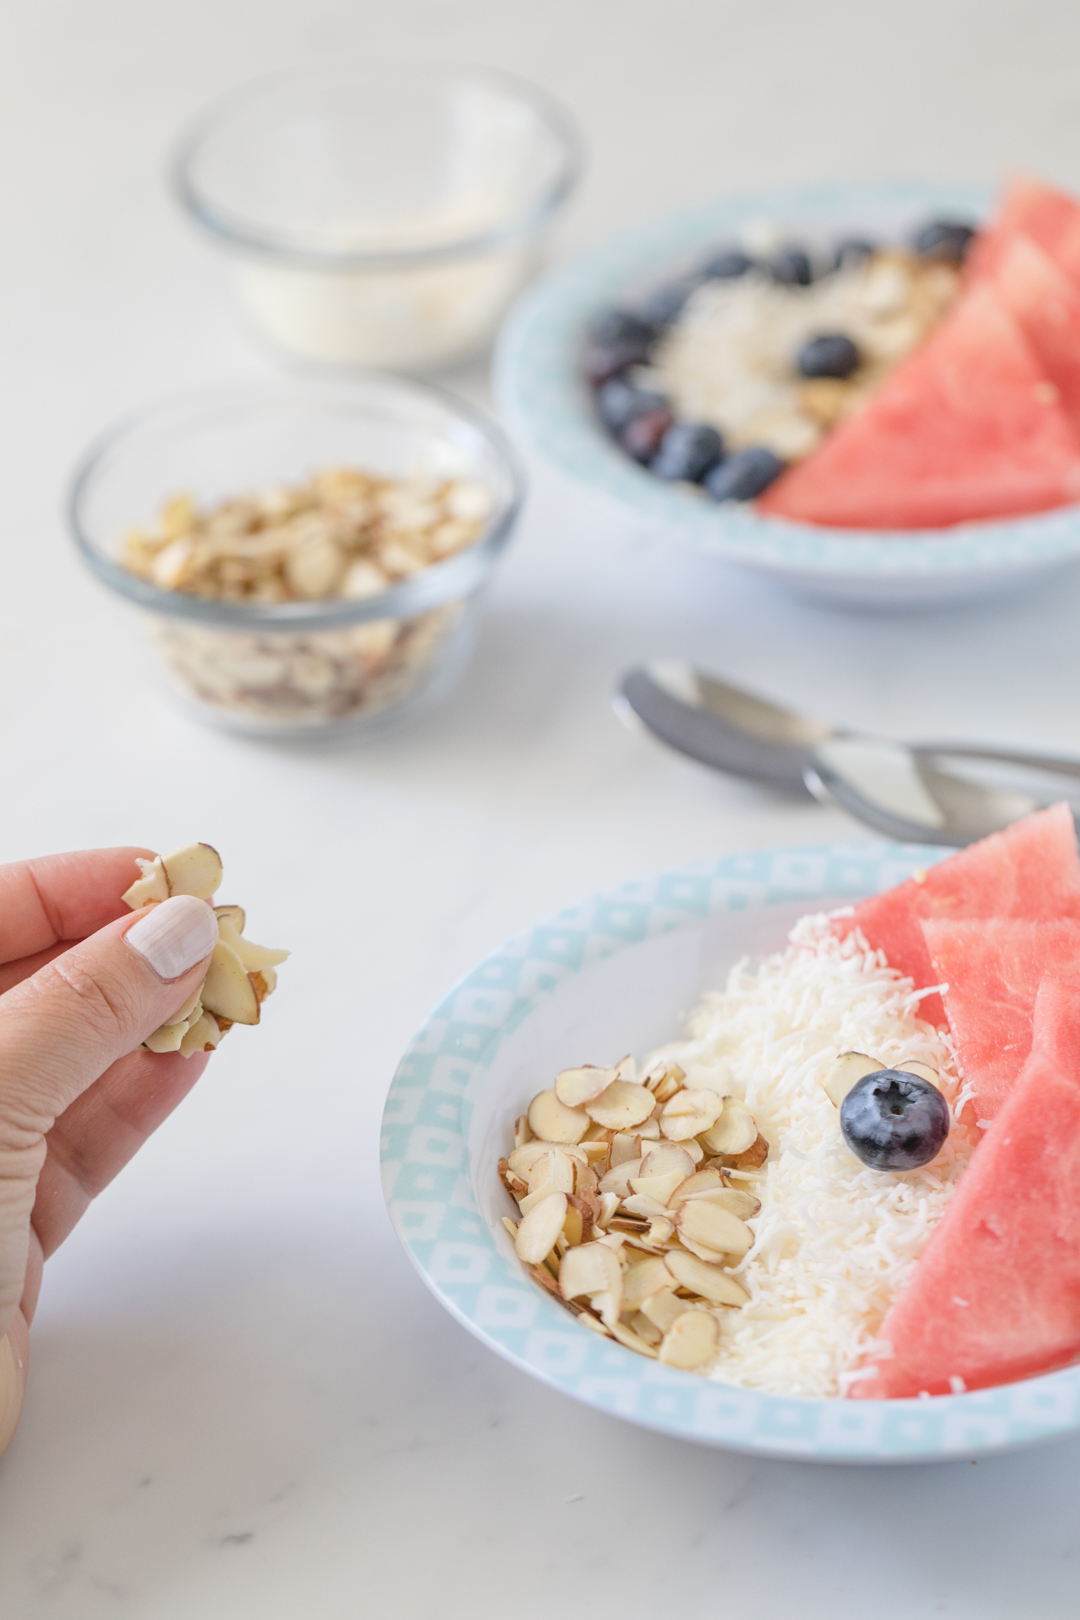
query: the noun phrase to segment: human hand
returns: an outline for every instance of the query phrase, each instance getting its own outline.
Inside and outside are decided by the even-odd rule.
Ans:
[[[5,1449],[19,1420],[28,1367],[28,1331],[37,1301],[44,1261],[66,1237],[92,1201],[189,1091],[206,1065],[206,1055],[151,1054],[140,1043],[179,1009],[200,983],[218,934],[213,910],[204,902],[182,895],[132,914],[119,897],[138,875],[134,860],[153,853],[133,848],[83,852],[0,866],[0,1453]]]

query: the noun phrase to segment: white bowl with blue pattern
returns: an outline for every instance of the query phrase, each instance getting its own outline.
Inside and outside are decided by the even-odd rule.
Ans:
[[[515,1210],[498,1177],[497,1163],[512,1142],[513,1121],[559,1069],[585,1061],[608,1062],[631,1050],[637,1055],[677,1035],[703,990],[718,986],[738,958],[781,948],[795,919],[809,911],[828,910],[881,890],[941,858],[943,850],[893,845],[852,844],[783,849],[736,856],[670,871],[602,893],[521,934],[483,961],[445,998],[413,1041],[393,1080],[383,1117],[382,1164],[388,1210],[408,1256],[438,1299],[476,1338],[521,1369],[593,1407],[685,1439],[770,1456],[853,1463],[943,1460],[989,1453],[1073,1432],[1080,1426],[1080,1367],[985,1391],[921,1400],[849,1401],[771,1396],[717,1383],[655,1362],[588,1331],[530,1280],[517,1259],[500,1217]]]
[[[852,234],[898,239],[932,215],[984,218],[993,203],[990,191],[968,187],[863,183],[793,189],[720,200],[628,232],[554,271],[523,296],[502,328],[495,357],[494,388],[503,417],[518,440],[578,484],[615,503],[632,524],[785,583],[801,592],[846,605],[909,607],[971,600],[1013,587],[1018,581],[1060,568],[1080,556],[1080,508],[1074,506],[1008,521],[980,521],[937,530],[903,531],[840,530],[763,517],[741,502],[716,503],[654,477],[621,451],[599,423],[580,367],[585,331],[607,310],[692,267],[708,248],[730,240],[751,223],[763,220],[779,224],[792,238],[824,244]]]

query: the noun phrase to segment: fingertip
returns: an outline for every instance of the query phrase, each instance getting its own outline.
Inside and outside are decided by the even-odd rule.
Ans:
[[[28,1373],[29,1349],[29,1332],[22,1312],[17,1310],[14,1321],[4,1338],[0,1339],[0,1455],[4,1452],[14,1435],[21,1415]]]

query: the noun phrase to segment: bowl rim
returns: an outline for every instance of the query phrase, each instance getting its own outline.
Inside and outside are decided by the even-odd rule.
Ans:
[[[618,234],[542,277],[517,301],[500,333],[493,362],[494,393],[501,413],[518,440],[567,476],[658,530],[701,551],[777,575],[911,581],[974,575],[1003,577],[1036,566],[1050,566],[1080,555],[1080,509],[1075,505],[1005,520],[984,520],[927,530],[845,530],[764,517],[748,506],[716,502],[655,478],[618,448],[599,423],[578,360],[586,326],[636,284],[672,273],[680,260],[759,219],[790,220],[793,229],[876,209],[949,210],[984,217],[994,196],[991,187],[898,180],[798,186],[721,197]]]
[[[234,86],[212,100],[186,124],[177,137],[167,165],[168,186],[175,200],[192,221],[230,251],[306,269],[328,271],[373,271],[414,268],[483,253],[538,233],[571,195],[585,170],[586,152],[582,131],[570,110],[546,90],[515,74],[453,57],[387,52],[376,57],[349,55],[334,63],[310,64],[262,75]],[[222,130],[236,109],[291,85],[370,74],[376,66],[380,71],[428,68],[490,83],[525,100],[541,118],[561,148],[561,162],[541,197],[495,227],[426,246],[380,250],[335,249],[305,241],[306,234],[245,218],[214,202],[197,183],[192,172],[205,142]]]
[[[119,595],[150,612],[231,630],[249,629],[261,633],[327,629],[378,619],[414,617],[446,602],[470,596],[483,584],[510,538],[524,502],[527,482],[519,459],[497,422],[471,403],[439,385],[374,370],[351,369],[347,377],[316,368],[296,369],[277,377],[236,377],[162,394],[122,415],[100,434],[82,454],[70,478],[65,505],[68,526],[78,551],[95,576]],[[306,399],[316,404],[320,391],[341,401],[363,387],[436,403],[483,438],[507,477],[509,498],[482,535],[464,550],[371,597],[354,600],[338,597],[300,602],[257,604],[205,598],[163,588],[129,571],[98,547],[85,520],[85,506],[100,471],[142,428],[224,412],[236,416],[276,401],[301,407]]]
[[[806,902],[852,903],[948,856],[940,847],[861,842],[781,847],[693,863],[604,890],[524,931],[484,958],[449,991],[417,1032],[394,1073],[382,1119],[381,1160],[385,1201],[397,1235],[423,1282],[468,1331],[511,1364],[586,1404],[678,1438],[786,1460],[865,1464],[956,1460],[1035,1443],[1080,1429],[1080,1365],[994,1388],[932,1398],[858,1401],[763,1394],[665,1367],[587,1332],[501,1252],[473,1194],[469,1156],[470,1088],[492,1064],[501,1043],[575,975],[603,959],[669,932],[702,927],[710,916]]]

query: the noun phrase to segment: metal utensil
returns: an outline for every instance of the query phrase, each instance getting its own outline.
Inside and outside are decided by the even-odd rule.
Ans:
[[[876,830],[901,840],[961,846],[998,829],[1042,806],[1065,799],[1080,810],[1080,760],[1013,749],[946,743],[901,743],[841,729],[801,715],[681,663],[668,662],[633,668],[624,679],[615,701],[616,712],[628,723],[646,728],[664,742],[715,769],[837,804]]]

